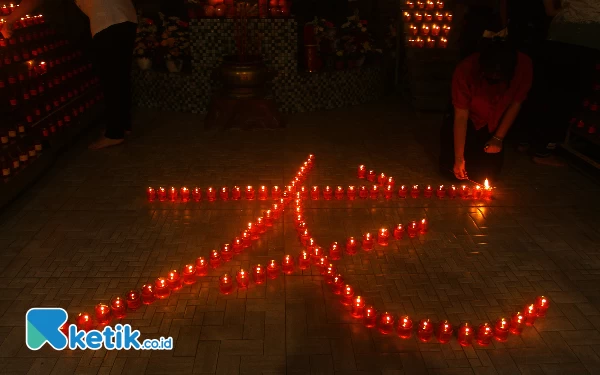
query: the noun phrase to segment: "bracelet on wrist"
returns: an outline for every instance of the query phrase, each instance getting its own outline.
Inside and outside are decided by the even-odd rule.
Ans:
[[[503,142],[503,138],[498,137],[494,135],[492,138],[498,141]]]

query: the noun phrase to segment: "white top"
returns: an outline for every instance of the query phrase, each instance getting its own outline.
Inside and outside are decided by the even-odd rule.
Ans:
[[[101,31],[113,25],[129,21],[132,22],[137,23],[137,17],[136,12],[131,0],[75,0],[77,5],[81,10],[90,20],[90,24],[92,36]]]

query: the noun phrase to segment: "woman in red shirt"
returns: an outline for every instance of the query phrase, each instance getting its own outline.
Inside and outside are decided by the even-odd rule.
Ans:
[[[469,56],[458,65],[454,73],[452,85],[453,116],[449,116],[442,129],[442,148],[440,164],[443,172],[452,172],[458,180],[470,179],[476,181],[483,181],[486,177],[494,180],[501,170],[503,163],[503,141],[519,112],[522,103],[526,98],[532,84],[532,62],[526,55],[518,52],[507,42],[502,39],[494,38],[485,41],[480,52]]]

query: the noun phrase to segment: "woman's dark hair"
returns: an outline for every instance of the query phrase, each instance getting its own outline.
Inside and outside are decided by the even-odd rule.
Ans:
[[[497,38],[481,41],[480,50],[479,65],[481,73],[483,77],[497,79],[506,82],[509,86],[515,73],[518,59],[518,52],[509,41]]]

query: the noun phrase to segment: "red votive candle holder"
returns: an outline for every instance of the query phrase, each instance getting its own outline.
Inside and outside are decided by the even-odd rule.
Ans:
[[[249,284],[249,276],[245,270],[241,269],[237,272],[236,276],[236,280],[238,288],[247,288]]]
[[[358,242],[353,238],[355,237],[351,237],[347,240],[346,247],[346,252],[351,255],[353,255],[357,253]]]
[[[178,192],[176,188],[175,187],[171,187],[169,190],[169,199],[172,201],[176,201],[178,196]]]
[[[275,279],[279,276],[280,268],[276,261],[275,260],[271,260],[267,267],[267,273],[269,278],[271,279]]]
[[[423,234],[427,233],[428,229],[428,223],[426,219],[424,217],[420,222],[419,229],[421,234]]]
[[[269,227],[273,226],[273,221],[274,219],[272,210],[267,210],[263,212],[263,214],[265,226]]]
[[[481,199],[482,195],[482,191],[481,186],[477,185],[473,190],[473,199],[477,200]]]
[[[393,332],[394,330],[394,324],[395,320],[393,315],[387,312],[384,312],[379,318],[379,322],[378,327],[379,331],[383,334],[389,334]]]
[[[229,199],[229,188],[227,187],[222,187],[220,191],[220,199],[224,201],[230,200]]]
[[[434,329],[433,325],[429,319],[424,319],[419,322],[419,325],[417,331],[417,337],[418,337],[420,341],[425,342],[429,341],[431,339]]]
[[[233,241],[232,242],[232,246],[233,252],[237,254],[240,253],[243,249],[243,240],[239,237],[235,237]]]
[[[247,229],[246,230],[250,235],[252,240],[256,240],[260,238],[259,234],[258,229],[253,223],[249,222],[247,225]]]
[[[337,186],[336,190],[335,191],[335,199],[338,200],[342,200],[344,197],[344,188],[341,186]]]
[[[209,259],[209,263],[212,268],[217,268],[221,263],[221,255],[219,251],[217,250],[212,250]]]
[[[246,196],[245,194],[246,199],[251,200],[253,200],[255,197],[255,191],[253,187],[254,186],[247,186],[246,189]]]
[[[492,189],[493,189],[490,185],[488,179],[485,179],[484,184],[483,194],[482,195],[483,199],[491,199],[492,197]]]
[[[182,270],[183,276],[183,283],[187,285],[195,284],[196,280],[196,268],[194,264],[188,264],[183,267],[183,272]]]
[[[511,320],[510,332],[514,334],[521,334],[522,331],[525,326],[525,315],[520,312],[516,312],[518,313],[514,314]]]
[[[379,185],[383,185],[386,181],[386,175],[383,173],[382,172],[379,176],[378,174],[377,181]]]
[[[347,191],[347,196],[349,200],[355,200],[356,196],[356,187],[354,186],[348,186]]]
[[[93,323],[92,318],[88,313],[84,312],[83,313],[79,313],[76,319],[76,325],[78,329],[86,332],[91,330],[93,327]]]
[[[186,187],[181,187],[180,191],[181,199],[184,203],[185,202],[189,201],[190,196],[190,192],[188,188]]]
[[[407,0],[406,3],[407,8],[410,9],[414,9],[415,6],[413,1],[409,0]]]
[[[437,338],[440,343],[444,344],[449,342],[452,336],[453,332],[453,328],[451,324],[446,320],[440,322],[438,326]]]
[[[533,325],[537,317],[537,309],[535,305],[536,304],[531,304],[527,306],[526,305],[524,314],[525,318],[525,323],[530,326]]]
[[[166,190],[164,187],[159,187],[157,193],[158,198],[160,201],[164,201],[167,199],[167,195]]]
[[[216,189],[215,189],[212,187],[208,187],[207,190],[207,198],[209,202],[214,202],[217,198],[216,193],[217,195]]]
[[[273,186],[271,189],[271,195],[273,200],[280,199],[281,197],[281,190],[279,186]]]
[[[366,233],[363,237],[362,244],[362,246],[365,251],[369,251],[373,249],[373,246],[374,242],[372,237],[370,233]]]
[[[398,320],[396,328],[397,333],[399,337],[403,339],[407,339],[411,337],[413,328],[413,321],[407,316],[403,316],[398,319]]]
[[[305,250],[303,250],[299,256],[299,267],[301,270],[305,270],[309,268],[310,266],[311,261],[311,257],[309,253]]]
[[[304,218],[302,214],[297,214],[294,218],[294,224],[297,228],[300,223],[304,222]]]
[[[411,189],[410,193],[412,198],[418,198],[420,194],[420,190],[418,185],[414,185]]]
[[[472,341],[474,333],[473,327],[468,323],[464,323],[458,328],[457,340],[460,345],[464,347],[472,345]]]
[[[226,295],[231,293],[232,292],[233,284],[230,275],[226,273],[222,275],[219,279],[219,285],[220,293],[224,294]]]
[[[503,318],[500,318],[496,323],[494,327],[494,335],[495,339],[501,342],[503,342],[507,341],[510,330],[510,323],[507,319]]]
[[[333,197],[333,189],[329,186],[325,186],[323,190],[323,196],[325,200],[331,200]]]
[[[309,191],[305,186],[301,186],[298,193],[300,195],[299,198],[302,199],[308,199],[309,195]]]
[[[469,195],[469,189],[466,185],[462,185],[460,189],[459,194],[462,199],[467,199]]]
[[[334,276],[334,277],[331,284],[332,286],[332,292],[337,295],[341,295],[342,293],[342,289],[344,288],[345,284],[343,276],[340,274],[338,274]]]
[[[393,234],[395,239],[397,240],[401,240],[403,237],[405,230],[404,231],[404,226],[401,224],[397,224],[394,230]]]
[[[167,278],[167,284],[170,290],[178,290],[182,288],[182,280],[180,276],[180,274],[178,270],[171,270],[168,275]]]
[[[109,323],[111,319],[111,311],[110,307],[104,304],[100,303],[95,306],[94,310],[96,319],[99,324],[104,325]]]
[[[494,335],[494,331],[490,324],[488,323],[484,323],[479,326],[477,334],[477,343],[481,346],[486,346],[490,344],[491,340]]]
[[[291,184],[286,186],[284,193],[288,193],[288,196],[296,192],[296,186],[297,182],[293,181],[292,180]],[[284,196],[285,198],[285,195]]]
[[[305,246],[307,245],[310,238],[310,235],[308,229],[305,229],[300,235],[300,240],[303,246]]]
[[[365,305],[364,300],[361,296],[357,296],[353,299],[352,304],[352,310],[351,315],[355,318],[362,318],[364,313],[364,309]]]
[[[146,305],[148,305],[154,302],[156,298],[155,295],[154,288],[152,284],[144,284],[141,289],[141,295],[142,303]]]
[[[358,172],[357,174],[359,179],[365,179],[367,171],[365,166],[363,165],[359,165],[358,168]]]
[[[282,260],[282,271],[287,274],[292,274],[294,270],[294,261],[292,256],[290,255],[285,255]]]
[[[351,285],[347,284],[343,287],[342,294],[342,304],[348,306],[352,304],[352,300],[354,296],[354,291]]]
[[[410,238],[415,238],[417,235],[419,230],[419,226],[416,221],[413,221],[409,224],[408,229],[408,234]]]
[[[241,236],[244,249],[245,248],[247,248],[251,246],[252,238],[252,236],[248,230],[244,230],[246,231],[243,231]]]
[[[330,246],[329,251],[329,258],[332,260],[337,260],[341,259],[342,255],[342,252],[340,247],[337,242],[333,242]]]
[[[196,260],[195,265],[196,269],[195,274],[196,272],[196,276],[203,276],[207,274],[208,269],[208,265],[206,260],[202,257],[198,257]]]
[[[317,264],[316,264],[320,271],[321,275],[325,275],[327,270],[327,267],[329,263],[327,256],[322,256],[319,260]]]
[[[393,193],[394,193],[392,185],[387,185],[384,190],[384,197],[387,201],[388,200],[392,199]]]
[[[239,186],[235,186],[232,188],[232,192],[231,197],[233,200],[237,200],[241,199],[241,189]]]
[[[402,185],[399,190],[398,193],[399,198],[406,198],[408,192],[408,188],[404,185]]]
[[[110,302],[111,312],[112,316],[116,318],[117,319],[121,319],[125,317],[126,316],[127,304],[125,299],[119,296],[117,296],[112,298]]]
[[[165,299],[169,297],[171,292],[169,288],[168,287],[167,279],[163,277],[159,277],[155,282],[154,293],[155,297],[159,299]]]
[[[374,199],[374,200],[378,199],[379,195],[380,187],[377,185],[373,185],[370,190],[369,193],[370,199]]]
[[[446,190],[444,186],[442,185],[440,185],[438,189],[436,191],[436,196],[441,199],[445,197],[446,195]]]
[[[369,170],[367,174],[367,180],[370,182],[374,182],[376,179],[376,175],[374,171],[373,170]]]
[[[266,233],[266,227],[265,222],[263,217],[260,217],[256,219],[255,225],[259,234],[263,234]]]
[[[150,202],[154,201],[156,197],[156,192],[154,188],[150,187],[148,187],[147,192],[147,197]]]
[[[318,200],[319,198],[320,192],[320,188],[317,186],[312,186],[310,193],[311,199],[314,200]]]
[[[276,220],[279,218],[284,207],[283,204],[279,203],[274,203],[273,205],[272,203],[273,219]]]
[[[378,233],[378,245],[383,246],[388,246],[389,242],[389,232],[387,228],[381,228]]]
[[[433,190],[431,186],[429,185],[428,184],[424,191],[424,197],[427,198],[431,198],[433,193]]]
[[[308,242],[307,250],[308,250],[311,255],[311,259],[312,263],[316,265],[319,263],[320,259],[323,255],[323,251],[320,247],[315,245],[314,239],[310,238]]]
[[[199,187],[195,187],[192,192],[192,196],[194,200],[195,201],[197,202],[201,200],[201,195],[202,197],[201,190]]]
[[[141,305],[142,301],[141,300],[141,295],[139,291],[137,290],[130,290],[127,294],[126,298],[127,308],[133,311],[137,310]]]
[[[232,260],[234,254],[232,248],[230,244],[223,244],[221,248],[221,257],[223,261],[227,262]]]
[[[456,197],[457,195],[457,189],[453,184],[447,191],[447,193],[448,197],[452,199]]]
[[[264,267],[259,264],[252,268],[252,273],[254,281],[257,284],[261,284],[265,283],[266,279],[266,274],[265,267]]]
[[[377,324],[377,313],[376,309],[372,306],[368,306],[364,308],[364,320],[363,318],[364,323],[367,328],[372,328],[376,326]]]
[[[392,190],[395,186],[395,182],[394,178],[390,176],[389,178],[388,176],[386,183],[385,181],[384,185],[387,185],[392,187]]]
[[[369,192],[367,187],[365,186],[360,186],[359,189],[359,198],[364,199],[368,198]]]
[[[336,275],[337,275],[337,270],[334,265],[330,263],[325,269],[325,280],[327,284],[332,284]]]
[[[544,317],[549,306],[549,301],[547,297],[543,296],[538,296],[535,301],[535,305],[537,309],[537,316],[540,317]]]
[[[303,221],[299,223],[298,224],[296,228],[297,232],[299,236],[306,231],[307,231],[307,227],[306,222]]]

